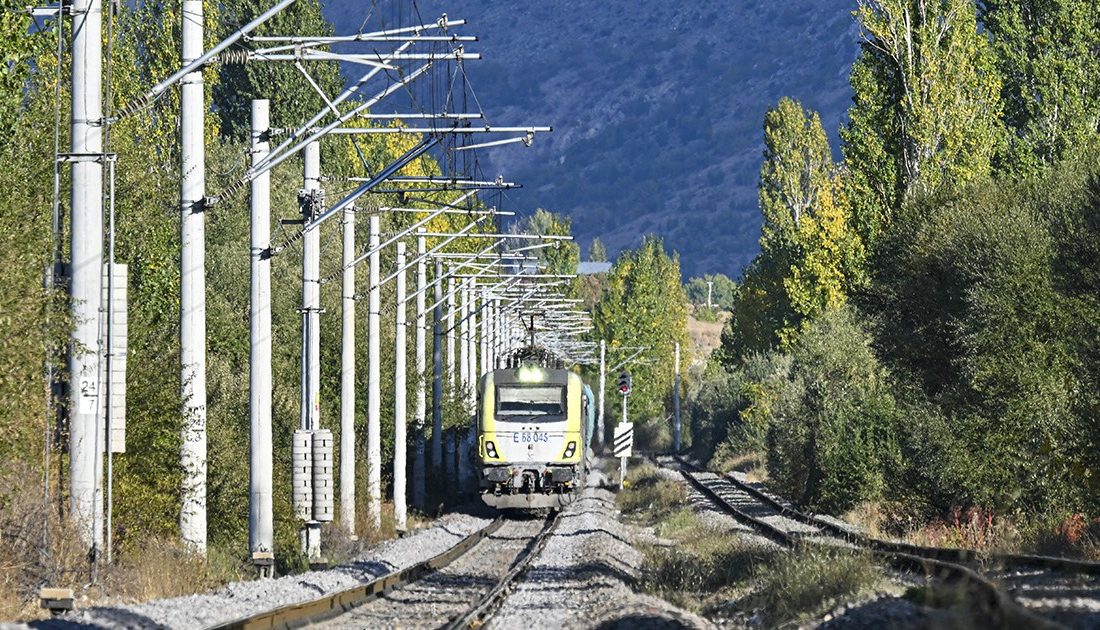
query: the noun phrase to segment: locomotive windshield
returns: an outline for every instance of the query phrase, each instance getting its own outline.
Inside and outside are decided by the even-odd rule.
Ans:
[[[561,417],[565,415],[565,409],[564,398],[565,388],[560,386],[505,386],[497,388],[497,415],[499,420],[517,420],[543,416],[556,416]]]

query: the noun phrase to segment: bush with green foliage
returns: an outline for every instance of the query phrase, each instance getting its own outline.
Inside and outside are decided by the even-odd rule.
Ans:
[[[769,477],[775,486],[802,505],[833,511],[843,511],[862,501],[874,500],[882,496],[887,472],[896,458],[894,435],[896,407],[885,372],[870,347],[871,337],[863,330],[854,309],[846,308],[826,312],[803,334],[791,349],[791,367],[786,377],[772,382],[770,394],[773,404],[767,411],[767,457]]]

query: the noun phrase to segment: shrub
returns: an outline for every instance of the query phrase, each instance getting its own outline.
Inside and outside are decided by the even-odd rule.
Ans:
[[[878,498],[883,491],[887,470],[897,457],[894,443],[895,403],[888,389],[886,375],[870,347],[870,339],[851,307],[828,311],[801,336],[791,349],[791,369],[788,377],[773,384],[774,405],[765,411],[768,419],[768,473],[777,488],[800,504],[831,511],[843,511],[860,502]]]

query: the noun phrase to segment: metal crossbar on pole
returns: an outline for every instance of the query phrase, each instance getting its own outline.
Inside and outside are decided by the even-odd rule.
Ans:
[[[459,134],[522,133],[528,134],[553,132],[553,128],[548,126],[516,127],[500,127],[487,125],[482,127],[468,126],[453,126],[444,128],[420,127],[336,127],[326,130],[326,134],[337,135],[434,135]]]
[[[386,241],[380,243],[375,247],[368,247],[367,250],[346,264],[353,266],[358,264],[365,260],[378,249],[381,249],[390,245],[411,234],[443,213],[444,208],[439,210],[424,210],[430,214],[409,227],[394,235]],[[446,207],[451,208],[475,195],[477,191],[472,191],[459,197]],[[332,274],[323,281],[327,281],[336,275]],[[348,204],[345,209],[352,206]]]
[[[277,35],[255,36],[251,38],[252,41],[261,42],[289,42],[295,44],[309,42],[315,42],[323,44],[343,43],[361,41],[374,41],[378,38],[390,37],[408,33],[417,34],[425,30],[439,29],[445,30],[452,27],[464,25],[468,22],[464,19],[451,20],[444,14],[437,22],[420,24],[415,26],[403,27],[343,36],[291,36]]]
[[[172,86],[194,73],[200,72],[203,67],[223,51],[244,37],[292,4],[296,0],[280,0],[279,2],[236,31],[208,51],[202,52],[200,36],[198,53],[184,57],[184,66],[156,85],[134,102],[119,110],[117,118],[121,118],[139,110],[159,97]],[[202,12],[188,13],[186,9],[183,13],[185,24],[189,20],[198,23],[201,29]]]

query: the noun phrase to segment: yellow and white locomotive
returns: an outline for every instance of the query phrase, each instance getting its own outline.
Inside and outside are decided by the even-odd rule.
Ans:
[[[561,508],[577,497],[584,486],[595,407],[592,392],[582,381],[579,375],[563,369],[552,369],[529,363],[514,368],[494,370],[481,377],[478,390],[477,441],[480,464],[479,487],[482,498],[490,506],[507,509]]]

